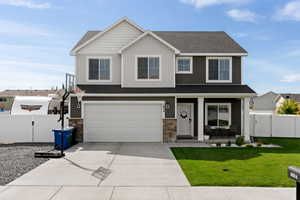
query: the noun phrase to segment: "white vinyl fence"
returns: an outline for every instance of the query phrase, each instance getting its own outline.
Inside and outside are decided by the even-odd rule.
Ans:
[[[250,130],[251,136],[264,137],[281,137],[300,138],[300,116],[292,115],[287,115],[265,114],[250,114]]]
[[[28,142],[54,142],[54,137],[52,131],[53,129],[60,128],[61,123],[57,122],[59,118],[59,115],[4,115],[0,115],[0,143]],[[68,124],[67,120],[64,124]]]

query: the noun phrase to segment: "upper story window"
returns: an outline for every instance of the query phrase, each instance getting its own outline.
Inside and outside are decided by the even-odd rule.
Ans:
[[[137,64],[137,80],[159,80],[160,78],[160,56],[137,56],[136,60]]]
[[[232,58],[230,57],[207,57],[206,68],[206,82],[232,82]]]
[[[178,57],[177,60],[177,67],[176,72],[179,73],[191,73],[193,72],[193,68],[192,57]]]
[[[98,58],[88,58],[88,80],[93,81],[111,81],[111,58],[109,57],[100,57]]]

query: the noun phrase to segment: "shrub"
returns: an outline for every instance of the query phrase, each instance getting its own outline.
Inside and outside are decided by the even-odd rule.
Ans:
[[[240,146],[244,144],[244,137],[242,136],[240,136],[236,138],[236,145]]]
[[[257,148],[258,147],[261,147],[262,145],[262,143],[256,143]]]
[[[288,100],[285,100],[279,108],[277,112],[279,114],[291,114],[295,115],[299,112],[298,105],[296,102],[290,99],[286,99]]]
[[[246,144],[246,148],[252,148],[255,147],[251,144]]]
[[[231,145],[231,141],[229,140],[226,144],[226,146],[230,147]]]

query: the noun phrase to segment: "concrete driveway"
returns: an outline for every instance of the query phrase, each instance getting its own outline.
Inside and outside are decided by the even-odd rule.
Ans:
[[[173,155],[166,145],[158,143],[86,143],[78,145],[67,151],[64,159],[52,159],[12,182],[8,185],[13,185],[24,186],[28,185],[47,186],[131,186],[188,186],[190,185]]]

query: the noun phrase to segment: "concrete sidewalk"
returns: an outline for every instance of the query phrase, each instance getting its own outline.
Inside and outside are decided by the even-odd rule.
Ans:
[[[31,199],[39,200],[295,200],[295,188],[266,188],[234,187],[107,187],[103,186],[99,187],[77,186],[7,186],[0,189],[0,200],[33,200]]]

